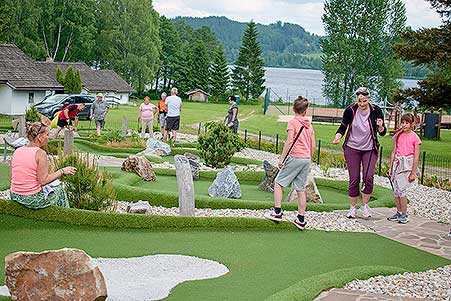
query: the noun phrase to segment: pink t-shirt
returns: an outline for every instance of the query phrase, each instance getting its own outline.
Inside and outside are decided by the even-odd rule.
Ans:
[[[39,149],[39,147],[32,147],[24,146],[15,150],[11,160],[11,192],[22,195],[31,195],[36,193],[42,190],[42,187],[38,180],[37,174],[37,170],[36,153]]]
[[[304,126],[304,128],[302,132],[295,143],[289,155],[299,158],[312,158],[313,155],[312,150],[313,139],[314,131],[310,123],[310,120],[302,116],[297,116],[289,121],[287,127],[287,131],[294,131],[293,139],[296,137],[301,127]]]
[[[399,157],[402,156],[409,156],[414,155],[415,150],[415,146],[421,144],[421,141],[419,137],[415,132],[407,133],[400,132],[400,133],[394,136],[393,139],[396,144],[396,148],[395,155]]]
[[[151,103],[147,104],[142,103],[140,107],[141,115],[142,120],[149,120],[153,119],[154,113],[153,114],[155,106]]]

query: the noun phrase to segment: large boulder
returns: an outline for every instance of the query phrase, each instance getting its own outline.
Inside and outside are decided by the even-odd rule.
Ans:
[[[274,192],[274,183],[275,177],[276,177],[279,170],[277,166],[271,165],[267,160],[263,160],[263,165],[265,173],[265,177],[258,187],[261,190],[270,192]]]
[[[84,251],[76,249],[63,249],[59,250],[44,251],[40,253],[30,252],[18,252],[10,254],[5,257],[5,282],[9,290],[12,300],[56,300],[60,301],[67,300],[106,300],[107,295],[107,291],[104,278],[98,267],[93,265],[89,257]]]
[[[146,142],[146,148],[149,148],[154,149],[158,151],[163,155],[167,155],[166,156],[171,154],[171,149],[169,145],[155,138],[149,138]]]
[[[234,173],[233,168],[228,165],[224,170],[218,173],[215,179],[212,184],[208,189],[208,194],[213,197],[226,198],[241,198],[241,194],[240,185],[238,179]]]
[[[191,169],[193,180],[196,181],[199,179],[200,169],[200,157],[196,155],[189,153],[185,153],[184,155],[189,161],[189,162]]]
[[[122,170],[135,173],[140,176],[143,180],[148,181],[154,181],[156,180],[156,176],[153,170],[151,163],[146,157],[142,156],[138,156],[132,155],[127,158],[122,164]]]
[[[307,202],[316,203],[322,203],[322,199],[318,189],[316,185],[316,183],[313,177],[312,177],[310,173],[307,180],[307,184],[305,192],[306,192],[306,196]],[[291,190],[287,197],[287,201],[290,202],[297,202],[297,192],[293,189],[291,189]]]

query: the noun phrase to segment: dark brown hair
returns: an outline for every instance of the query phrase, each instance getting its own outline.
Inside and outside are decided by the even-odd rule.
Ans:
[[[408,123],[411,125],[411,129],[414,130],[415,118],[415,116],[411,113],[406,113],[401,116],[401,122],[403,122],[403,121]],[[395,140],[397,145],[400,135],[403,133],[402,128],[400,128],[396,135],[396,139]]]
[[[309,103],[307,99],[301,96],[298,96],[294,102],[293,107],[294,112],[298,114],[302,114],[303,113],[307,110]]]

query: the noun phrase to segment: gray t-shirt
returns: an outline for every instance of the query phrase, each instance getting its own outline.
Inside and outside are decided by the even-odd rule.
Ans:
[[[104,120],[107,109],[109,107],[106,101],[104,100],[101,102],[100,103],[97,99],[96,101],[94,101],[92,105],[93,115],[93,119],[96,120]]]

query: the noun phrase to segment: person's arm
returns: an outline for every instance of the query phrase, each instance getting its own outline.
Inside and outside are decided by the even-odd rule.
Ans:
[[[392,170],[394,162],[395,155],[396,151],[396,139],[395,141],[393,147],[393,148],[390,158],[389,169],[387,173],[388,176],[391,177],[392,177]],[[393,138],[395,139],[397,138]]]
[[[419,162],[420,150],[420,144],[416,144],[415,146],[414,155],[414,159],[411,172],[409,176],[409,182],[413,182],[416,178],[417,176],[416,172],[418,167]]]
[[[73,175],[76,170],[74,167],[68,166],[70,167],[65,167],[56,171],[52,173],[48,173],[48,160],[47,155],[44,150],[39,149],[36,154],[37,168],[37,175],[39,183],[43,186],[48,184],[59,178],[64,175],[68,174]]]
[[[106,110],[105,115],[107,115],[109,113],[110,107],[108,104],[106,107]]]
[[[65,110],[64,108],[63,115],[64,115],[66,120],[69,121],[70,120],[69,115],[69,110],[67,107]]]
[[[349,107],[345,109],[345,110],[343,113],[342,120],[340,125],[336,132],[335,139],[334,137],[333,144],[339,144],[342,137],[345,133],[351,121],[352,117],[352,109]]]
[[[74,118],[74,122],[75,130],[76,131],[78,127],[79,118],[77,114]]]
[[[286,157],[289,150],[294,140],[294,129],[290,128],[286,130],[288,131],[287,132],[288,136],[286,141],[285,142],[283,150],[278,162],[278,167],[281,169],[283,166],[283,159]]]

